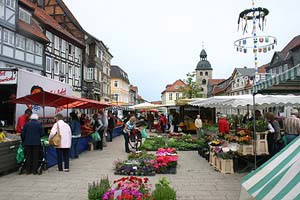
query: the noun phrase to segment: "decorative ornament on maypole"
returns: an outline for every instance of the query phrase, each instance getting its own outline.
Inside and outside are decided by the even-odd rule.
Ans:
[[[258,54],[266,53],[274,49],[274,46],[277,45],[277,40],[274,36],[266,35],[257,35],[257,28],[259,28],[259,32],[263,32],[266,25],[266,18],[269,13],[269,10],[265,8],[255,6],[255,0],[252,0],[252,9],[247,9],[243,11],[239,14],[238,23],[238,31],[242,29],[243,35],[247,34],[250,36],[239,39],[234,42],[234,45],[237,51],[244,53],[253,52],[254,56],[254,64],[256,72],[255,77],[255,83],[259,82],[260,77],[257,70],[258,68]],[[248,33],[249,26],[251,25],[252,21],[252,33]]]

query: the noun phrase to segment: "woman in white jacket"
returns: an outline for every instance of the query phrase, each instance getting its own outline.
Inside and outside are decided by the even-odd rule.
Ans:
[[[71,129],[69,125],[63,121],[63,117],[62,114],[58,114],[55,116],[56,122],[52,128],[49,137],[49,141],[57,132],[59,127],[59,132],[61,136],[61,142],[60,146],[56,147],[57,159],[58,167],[58,171],[62,171],[69,172],[69,153],[71,145],[72,137]],[[62,163],[64,159],[64,169]]]

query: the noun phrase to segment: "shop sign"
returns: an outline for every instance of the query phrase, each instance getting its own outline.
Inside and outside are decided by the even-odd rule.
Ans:
[[[10,71],[4,70],[0,70],[0,84],[16,84],[17,82],[17,71]]]

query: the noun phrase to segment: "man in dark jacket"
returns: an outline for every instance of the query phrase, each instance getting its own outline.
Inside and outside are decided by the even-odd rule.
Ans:
[[[33,113],[30,117],[30,121],[25,124],[22,130],[21,136],[23,147],[24,145],[26,160],[26,170],[27,174],[34,173],[32,174],[37,174],[38,163],[39,157],[39,151],[41,144],[41,138],[44,134],[44,130],[41,123],[38,120],[38,115]]]

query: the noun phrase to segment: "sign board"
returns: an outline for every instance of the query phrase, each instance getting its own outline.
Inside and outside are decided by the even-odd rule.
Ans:
[[[0,70],[0,84],[16,84],[17,82],[17,71],[11,71],[13,70],[8,71],[4,70]]]

